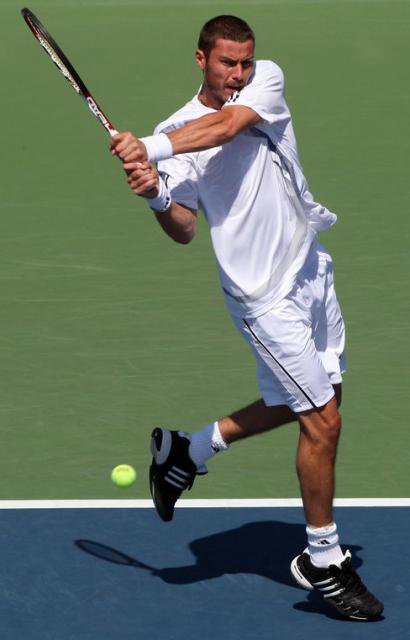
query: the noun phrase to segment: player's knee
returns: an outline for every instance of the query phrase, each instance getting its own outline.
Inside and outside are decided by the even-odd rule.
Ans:
[[[331,411],[323,411],[316,415],[315,419],[302,425],[302,430],[316,449],[327,450],[331,452],[336,450],[342,423],[340,414],[336,408]]]
[[[336,410],[329,415],[323,416],[323,420],[322,424],[321,433],[325,446],[329,446],[332,448],[336,446],[339,438],[342,425],[341,414]]]
[[[330,431],[331,432],[335,434],[339,435],[342,426],[342,422],[341,415],[339,411],[335,411],[332,415],[327,421],[327,425]]]

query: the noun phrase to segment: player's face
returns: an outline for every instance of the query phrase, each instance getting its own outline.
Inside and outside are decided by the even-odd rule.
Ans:
[[[218,38],[207,59],[202,49],[196,51],[196,60],[205,75],[201,95],[202,102],[207,106],[218,109],[238,90],[242,89],[246,84],[253,69],[254,61],[254,43],[251,39],[242,43]]]

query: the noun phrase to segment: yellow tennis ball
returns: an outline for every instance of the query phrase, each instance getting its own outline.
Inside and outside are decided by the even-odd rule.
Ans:
[[[121,488],[126,488],[131,486],[136,480],[137,475],[135,469],[130,465],[124,464],[120,464],[113,469],[111,473],[111,479],[113,483],[117,486]]]

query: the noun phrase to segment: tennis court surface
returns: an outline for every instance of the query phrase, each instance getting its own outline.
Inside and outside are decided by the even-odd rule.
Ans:
[[[345,542],[352,552],[361,575],[385,603],[385,619],[370,624],[342,620],[316,596],[295,586],[289,574],[289,561],[306,544],[301,508],[178,508],[173,523],[163,524],[151,508],[105,508],[23,509],[2,511],[2,559],[0,575],[2,597],[0,607],[2,637],[36,640],[96,640],[147,638],[182,640],[190,636],[202,640],[228,640],[328,638],[396,639],[410,637],[408,611],[410,562],[408,553],[396,551],[407,547],[408,507],[338,507],[336,517]]]

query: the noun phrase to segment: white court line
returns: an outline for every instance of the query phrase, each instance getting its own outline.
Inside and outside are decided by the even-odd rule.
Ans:
[[[0,500],[0,509],[62,509],[129,508],[133,509],[142,508],[153,508],[152,500],[134,499],[102,500],[78,500]],[[303,506],[300,498],[289,498],[285,499],[206,499],[180,500],[176,508],[217,508],[298,507]],[[410,498],[336,498],[333,503],[337,507],[410,507]]]

